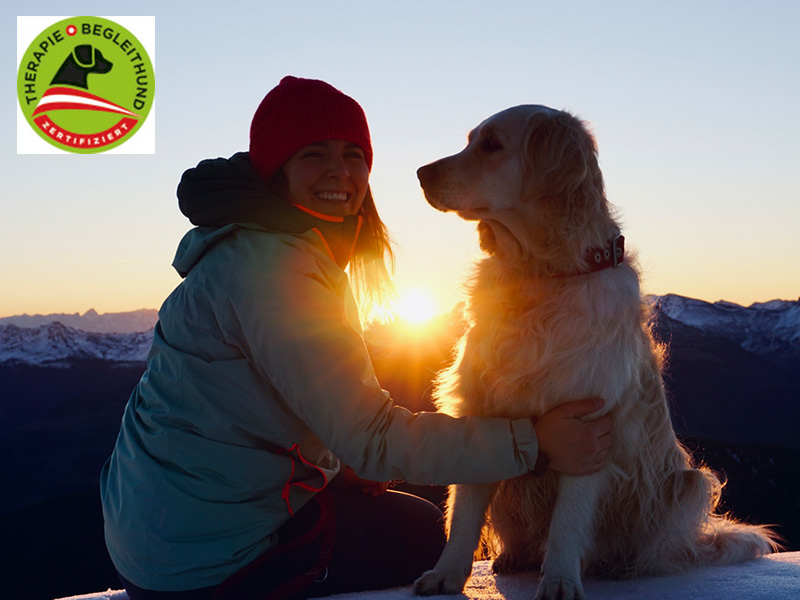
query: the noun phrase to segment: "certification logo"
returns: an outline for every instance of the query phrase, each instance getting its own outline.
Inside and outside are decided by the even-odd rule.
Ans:
[[[67,152],[87,154],[114,150],[120,153],[151,154],[155,152],[152,112],[155,88],[155,75],[148,48],[154,50],[155,17],[125,17],[105,18],[79,15],[52,22],[48,17],[18,17],[18,51],[21,55],[17,81],[18,100],[22,118],[18,118],[18,153],[44,153]]]

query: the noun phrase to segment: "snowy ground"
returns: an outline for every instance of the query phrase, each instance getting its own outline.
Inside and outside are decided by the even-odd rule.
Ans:
[[[778,554],[735,566],[702,568],[676,576],[625,581],[588,580],[583,583],[589,600],[795,600],[800,599],[800,552]],[[495,577],[491,572],[489,561],[475,562],[472,576],[460,600],[532,600],[538,581],[535,573]],[[408,600],[414,598],[409,587],[388,590],[336,596],[336,600]],[[67,600],[129,600],[125,591],[110,591],[72,597]]]

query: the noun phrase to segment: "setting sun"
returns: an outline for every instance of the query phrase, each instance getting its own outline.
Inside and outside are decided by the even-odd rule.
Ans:
[[[420,325],[430,320],[436,313],[436,304],[430,292],[423,288],[410,288],[401,291],[397,307],[397,315],[404,321],[413,325]]]

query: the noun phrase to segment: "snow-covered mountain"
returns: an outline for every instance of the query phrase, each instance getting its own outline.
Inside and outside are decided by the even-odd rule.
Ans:
[[[0,318],[0,326],[7,325],[14,325],[25,328],[36,328],[50,323],[57,322],[69,327],[87,332],[106,333],[131,333],[144,332],[152,329],[157,320],[157,311],[153,309],[143,309],[127,312],[98,314],[94,309],[90,309],[82,315],[78,313],[66,314],[67,313],[43,315],[39,314],[33,315],[26,314]]]
[[[0,319],[0,364],[52,365],[71,359],[84,359],[91,358],[119,362],[145,361],[153,334],[152,329],[157,319],[157,310],[141,310],[128,313],[108,313],[101,315],[90,309],[84,314],[24,315]],[[761,356],[780,354],[789,357],[800,357],[800,301],[775,300],[746,307],[723,301],[712,303],[670,294],[650,297],[657,316],[730,341],[745,350]]]
[[[748,307],[724,301],[712,303],[671,294],[652,298],[656,312],[682,324],[727,338],[746,350],[761,355],[787,353],[793,356],[800,356],[800,301],[775,300],[763,303],[755,303]]]
[[[0,325],[0,364],[24,364],[42,366],[54,366],[70,360],[81,359],[97,359],[116,362],[144,362],[153,340],[153,331],[152,327],[147,332],[131,333],[96,333],[79,330],[56,321],[34,328],[20,327],[12,324]]]

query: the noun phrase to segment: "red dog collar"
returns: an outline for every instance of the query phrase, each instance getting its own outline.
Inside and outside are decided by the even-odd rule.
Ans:
[[[623,235],[618,234],[604,247],[590,249],[585,256],[586,268],[581,270],[574,270],[555,275],[555,277],[570,277],[588,274],[600,271],[609,268],[617,268],[624,260],[624,243],[625,239]]]

